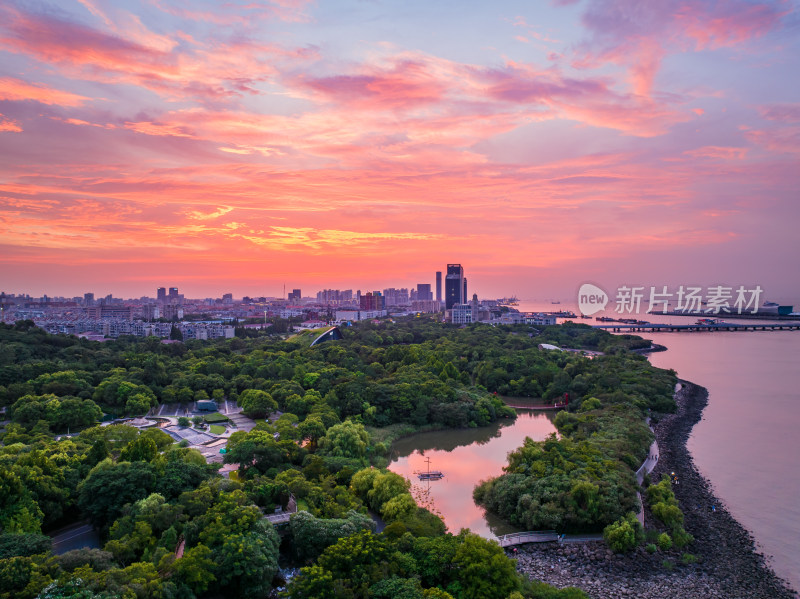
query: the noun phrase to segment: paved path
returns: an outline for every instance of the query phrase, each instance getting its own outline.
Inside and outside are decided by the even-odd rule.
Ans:
[[[85,521],[81,521],[68,526],[57,531],[52,536],[52,546],[54,554],[59,555],[68,551],[85,547],[96,548],[100,548],[100,541],[98,532],[94,529],[92,525]]]
[[[559,534],[554,531],[531,531],[529,532],[513,533],[500,536],[497,540],[501,547],[506,547],[528,543],[559,541]]]
[[[657,442],[654,440],[650,446],[648,456],[636,473],[637,479],[637,483],[640,487],[643,484],[644,476],[652,471],[655,467],[659,458],[659,450]],[[640,505],[637,517],[641,524],[644,526],[644,513],[643,500],[641,495],[637,490],[637,496]],[[649,426],[651,418],[647,417],[646,422]],[[652,427],[649,427],[651,431],[653,431]]]

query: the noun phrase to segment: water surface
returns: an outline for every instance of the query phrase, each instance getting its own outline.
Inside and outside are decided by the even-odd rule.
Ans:
[[[389,469],[412,480],[412,493],[419,503],[442,516],[450,532],[456,533],[462,528],[467,528],[480,535],[491,538],[518,530],[475,504],[472,495],[473,489],[481,480],[500,475],[507,461],[507,454],[523,444],[525,437],[541,441],[556,430],[552,422],[554,412],[519,410],[516,421],[502,421],[487,427],[421,433],[399,440],[393,444]],[[421,482],[414,473],[428,470],[426,458],[430,458],[430,469],[443,472],[446,476],[443,480]]]
[[[735,518],[750,531],[778,574],[800,590],[800,465],[800,430],[800,331],[779,331],[775,332],[664,333],[642,335],[670,348],[665,352],[651,354],[650,360],[655,366],[675,369],[680,376],[709,389],[709,403],[689,439],[688,447],[700,472],[709,479],[717,494]]]

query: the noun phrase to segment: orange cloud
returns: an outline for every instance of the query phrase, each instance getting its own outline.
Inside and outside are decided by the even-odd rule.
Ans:
[[[13,101],[26,100],[33,100],[47,105],[74,106],[79,106],[89,100],[89,98],[69,92],[58,90],[45,86],[37,84],[31,84],[16,78],[4,77],[0,79],[0,100],[9,100]]]
[[[22,132],[23,130],[19,124],[15,121],[6,118],[0,113],[0,132]]]

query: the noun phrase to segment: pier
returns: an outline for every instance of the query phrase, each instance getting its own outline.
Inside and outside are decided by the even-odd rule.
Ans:
[[[728,322],[715,324],[690,324],[684,325],[662,324],[623,324],[593,325],[593,328],[607,330],[611,332],[652,332],[702,332],[725,331],[755,331],[800,330],[800,322],[787,322],[763,324],[741,324]]]

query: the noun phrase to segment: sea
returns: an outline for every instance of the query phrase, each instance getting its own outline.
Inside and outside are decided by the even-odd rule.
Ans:
[[[697,468],[711,482],[716,494],[735,518],[752,533],[760,550],[778,575],[787,580],[794,589],[800,591],[800,413],[800,331],[715,332],[645,333],[640,335],[668,348],[665,352],[650,353],[649,359],[654,366],[674,369],[680,377],[706,387],[709,392],[709,402],[699,423],[695,425],[687,445]],[[572,302],[519,301],[520,311],[548,311],[569,310],[578,313],[577,304]],[[656,323],[692,324],[695,319],[690,317],[669,317],[640,314],[635,318]],[[611,310],[597,315],[622,317]],[[596,320],[573,319],[588,324],[598,324]],[[790,302],[796,309],[800,309],[800,301]]]
[[[709,389],[709,402],[687,443],[699,471],[709,480],[718,498],[738,521],[750,531],[771,567],[794,588],[800,591],[800,467],[797,462],[800,455],[800,331],[713,332],[641,334],[668,349],[648,356],[654,366],[675,370],[679,376]],[[418,434],[393,443],[390,468],[413,481],[412,492],[419,503],[441,514],[451,533],[466,528],[491,539],[517,530],[473,503],[472,490],[479,481],[501,474],[508,452],[521,446],[526,436],[539,441],[555,431],[552,412],[518,410],[518,420],[499,422],[489,427]],[[577,303],[565,301],[556,304],[546,301],[519,301],[518,309],[524,312],[578,311]],[[634,317],[654,323],[692,324],[696,317],[640,315]],[[439,481],[419,481],[418,473],[429,469],[442,471],[445,477]],[[599,321],[578,318],[573,321],[594,325]],[[621,317],[612,310],[596,316]]]

